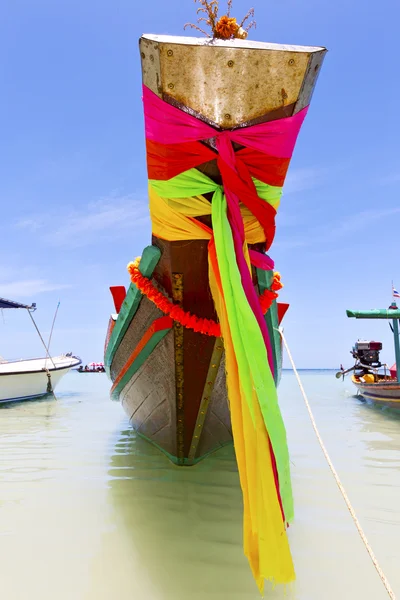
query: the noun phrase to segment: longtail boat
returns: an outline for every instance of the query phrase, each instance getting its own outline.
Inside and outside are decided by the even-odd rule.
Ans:
[[[351,378],[359,393],[362,397],[376,404],[400,409],[400,353],[399,330],[398,322],[400,318],[400,310],[394,301],[387,309],[378,309],[359,311],[347,310],[348,318],[365,319],[376,319],[392,321],[391,327],[393,332],[396,364],[391,367],[380,362],[380,352],[382,348],[382,342],[358,340],[351,352],[355,360],[355,364],[347,370],[342,369],[336,374],[337,378],[344,377],[347,373],[352,373]]]
[[[127,293],[124,286],[110,287],[116,311],[110,318],[105,347],[105,368],[112,381],[111,397],[120,400],[135,430],[163,451],[175,464],[190,466],[227,444],[234,442],[244,500],[245,524],[244,547],[260,591],[265,578],[283,584],[295,578],[285,528],[294,515],[286,434],[275,391],[281,374],[282,351],[279,327],[288,305],[277,302],[278,292],[282,285],[272,259],[266,254],[275,238],[275,217],[292,153],[326,52],[325,48],[282,45],[247,41],[242,25],[251,10],[239,26],[229,13],[217,20],[217,2],[200,1],[213,33],[208,39],[143,34],[140,40],[152,244],[144,249],[142,256],[127,266],[132,281]]]

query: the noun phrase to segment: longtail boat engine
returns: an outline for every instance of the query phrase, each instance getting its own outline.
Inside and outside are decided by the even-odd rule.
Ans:
[[[105,367],[112,381],[111,397],[120,400],[136,432],[160,448],[176,465],[191,466],[228,443],[234,443],[244,503],[244,550],[259,588],[262,592],[265,580],[286,584],[295,578],[286,529],[293,516],[293,502],[286,432],[276,395],[283,361],[279,325],[289,305],[278,302],[281,278],[269,253],[275,236],[275,219],[296,140],[309,108],[310,101],[326,50],[320,47],[303,47],[247,41],[246,20],[254,14],[251,10],[240,23],[230,15],[231,0],[226,14],[218,18],[218,2],[201,0],[199,23],[210,26],[209,33],[192,24],[187,25],[206,34],[205,38],[142,35],[139,42],[142,69],[149,206],[152,228],[151,244],[127,266],[131,282],[127,293],[122,285],[111,288],[116,312],[110,319],[105,348]]]
[[[364,367],[368,369],[381,367],[380,356],[380,352],[382,349],[382,343],[373,341],[364,341],[358,340],[355,344],[351,352],[352,355],[361,368]]]

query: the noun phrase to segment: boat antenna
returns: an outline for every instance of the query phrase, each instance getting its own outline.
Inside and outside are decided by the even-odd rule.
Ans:
[[[227,10],[225,15],[218,17],[219,5],[219,0],[193,0],[201,5],[197,10],[197,15],[207,15],[198,17],[197,23],[205,22],[211,29],[211,34],[200,27],[197,24],[189,23],[184,24],[184,30],[188,27],[196,30],[213,39],[221,39],[226,40],[235,38],[242,39],[246,39],[249,31],[252,27],[256,28],[256,23],[253,19],[244,29],[243,27],[245,23],[249,18],[254,16],[254,8],[250,9],[239,24],[235,18],[231,16],[232,0],[227,0]]]
[[[48,342],[47,346],[48,352],[49,353],[53,331],[55,322],[57,317],[58,311],[60,305],[60,301],[58,301],[52,324]],[[47,357],[46,360],[47,362]]]

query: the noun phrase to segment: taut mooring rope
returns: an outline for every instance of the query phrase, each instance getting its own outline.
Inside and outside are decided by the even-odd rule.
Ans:
[[[335,480],[358,531],[375,568],[384,585],[389,596],[392,600],[396,599],[395,594],[389,582],[380,566],[374,553],[359,522],[355,512],[333,464],[330,458],[317,427],[312,411],[298,373],[293,359],[282,329],[278,329],[280,334],[299,385],[311,422],[319,443],[333,475]]]
[[[56,401],[58,399],[55,395],[54,390],[52,385],[51,374],[47,366],[47,356],[53,365],[54,369],[57,369],[52,358],[49,351],[49,347],[45,343],[38,327],[32,315],[30,310],[28,310],[29,315],[32,321],[42,343],[46,351],[46,360],[44,369],[48,378],[47,389],[47,393],[52,393]],[[54,320],[53,323],[54,326]],[[57,309],[58,311],[58,306]]]

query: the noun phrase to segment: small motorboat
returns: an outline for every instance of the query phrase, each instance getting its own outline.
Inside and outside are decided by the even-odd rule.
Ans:
[[[358,340],[351,351],[355,364],[347,370],[341,369],[336,375],[337,379],[352,372],[352,380],[360,395],[364,398],[377,404],[396,408],[400,408],[400,383],[399,379],[400,367],[400,350],[398,324],[400,317],[400,311],[394,301],[387,309],[378,309],[366,311],[347,311],[347,317],[362,319],[383,319],[392,320],[391,326],[394,337],[396,364],[390,367],[380,361],[381,342]]]
[[[59,382],[64,375],[73,368],[80,364],[80,359],[70,354],[48,358],[39,358],[0,362],[0,402],[7,402],[38,398],[54,391]]]
[[[47,345],[47,354],[44,358],[40,358],[13,360],[8,361],[0,358],[0,403],[38,398],[53,392],[63,376],[73,368],[78,366],[81,362],[80,358],[74,356],[70,353],[54,357],[50,356]],[[0,298],[0,309],[24,309],[31,313],[36,309],[36,304],[26,305]]]

